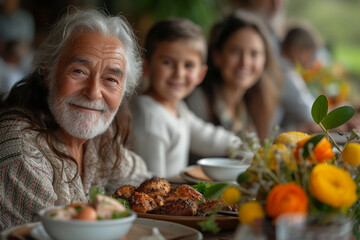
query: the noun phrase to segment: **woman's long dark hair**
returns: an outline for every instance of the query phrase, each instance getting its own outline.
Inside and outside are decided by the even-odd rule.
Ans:
[[[200,86],[203,88],[210,107],[210,119],[215,124],[220,125],[220,120],[216,110],[215,97],[215,92],[222,87],[223,81],[219,68],[214,65],[212,57],[214,52],[221,51],[226,42],[237,30],[245,28],[252,28],[260,35],[265,45],[265,50],[266,60],[264,72],[256,84],[246,91],[243,101],[244,101],[250,116],[256,127],[258,134],[261,139],[265,138],[269,132],[272,115],[277,105],[278,93],[279,86],[281,86],[282,78],[270,41],[270,36],[265,26],[259,18],[253,14],[245,11],[237,10],[222,21],[214,25],[211,32],[209,45],[208,64],[208,72]]]

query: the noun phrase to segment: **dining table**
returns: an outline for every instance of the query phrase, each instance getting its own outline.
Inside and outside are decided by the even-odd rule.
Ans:
[[[40,223],[36,222],[38,223],[28,224],[12,228],[13,230],[7,233],[4,238],[0,238],[3,240],[37,240],[39,239],[33,237],[30,233],[31,230]],[[235,235],[235,231],[222,231],[220,232],[215,234],[211,233],[202,233],[202,239],[205,240],[233,240]],[[128,235],[126,235],[128,236],[120,240],[139,240],[138,238],[134,238]],[[167,238],[165,239],[173,240],[177,240],[188,239],[188,237],[180,237],[178,238]]]
[[[201,231],[200,227],[195,223],[197,216],[190,217],[174,216],[170,217],[165,216],[158,218],[149,214],[145,214],[147,218],[153,219],[156,226],[157,221],[181,224],[189,228],[195,229],[201,235],[202,239],[207,240],[233,240],[235,235],[236,228],[238,224],[237,217],[231,216],[216,216],[216,221],[219,221],[221,227],[223,227],[220,232],[216,233],[205,232]],[[167,179],[171,184],[173,186],[177,186],[182,184],[186,184],[190,185],[194,184],[199,180],[211,182],[212,180],[206,177],[199,167],[195,166],[190,166],[180,174]],[[35,238],[31,232],[34,228],[39,226],[42,222],[35,222],[37,223],[32,223],[14,227],[10,229],[5,230],[6,234],[3,232],[1,236],[6,240],[37,240],[40,238]],[[131,230],[128,236],[120,240],[138,240],[137,236],[131,236]],[[178,238],[165,238],[173,240],[190,239],[186,236],[182,237],[180,233]],[[144,214],[138,214],[139,220],[144,219]]]

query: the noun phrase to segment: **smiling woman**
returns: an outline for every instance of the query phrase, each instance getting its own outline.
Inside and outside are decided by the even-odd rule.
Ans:
[[[209,55],[207,64],[209,68],[204,80],[200,86],[186,99],[190,109],[203,119],[217,125],[221,125],[227,129],[236,132],[242,131],[247,132],[255,131],[260,139],[267,137],[270,131],[271,119],[274,111],[277,106],[277,94],[279,90],[276,85],[281,79],[271,44],[269,34],[265,26],[257,16],[248,12],[239,10],[215,25],[213,29]]]
[[[16,225],[36,221],[40,210],[47,207],[69,204],[73,202],[87,202],[91,188],[95,187],[107,193],[112,193],[117,186],[128,183],[137,183],[150,176],[142,159],[138,156],[125,148],[129,129],[129,114],[122,96],[131,94],[137,85],[141,71],[141,63],[139,49],[129,25],[123,18],[108,16],[96,10],[86,10],[69,13],[60,19],[36,54],[34,70],[27,77],[14,87],[5,101],[0,103],[0,180],[0,194],[2,198],[0,205],[0,230]]]

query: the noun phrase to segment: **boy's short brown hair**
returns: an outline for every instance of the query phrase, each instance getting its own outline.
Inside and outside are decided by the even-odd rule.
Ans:
[[[195,50],[199,52],[201,59],[202,63],[206,64],[207,52],[207,44],[204,35],[200,26],[189,20],[184,18],[167,18],[167,19],[160,21],[153,26],[148,33],[145,40],[145,57],[149,62],[156,49],[159,43],[167,41],[174,41],[183,40],[188,41]]]
[[[288,51],[295,46],[299,47],[303,49],[308,49],[317,50],[315,49],[319,46],[319,42],[318,40],[315,32],[312,32],[312,30],[310,27],[306,27],[306,25],[303,25],[299,24],[294,26],[288,28],[288,29],[282,42],[282,51],[288,52],[286,51]]]

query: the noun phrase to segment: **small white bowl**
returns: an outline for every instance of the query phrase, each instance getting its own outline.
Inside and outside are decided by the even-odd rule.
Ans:
[[[119,240],[127,234],[131,227],[137,216],[135,212],[131,211],[129,216],[122,218],[110,220],[87,221],[77,220],[59,220],[51,218],[52,217],[45,216],[45,212],[51,209],[56,208],[62,208],[65,206],[60,206],[43,209],[39,212],[40,219],[46,231],[52,239],[57,240],[67,240],[71,239],[82,240]]]
[[[238,175],[246,171],[250,165],[249,161],[227,158],[204,158],[197,161],[197,163],[201,168],[206,175],[216,181],[223,182],[233,182],[237,180]]]

